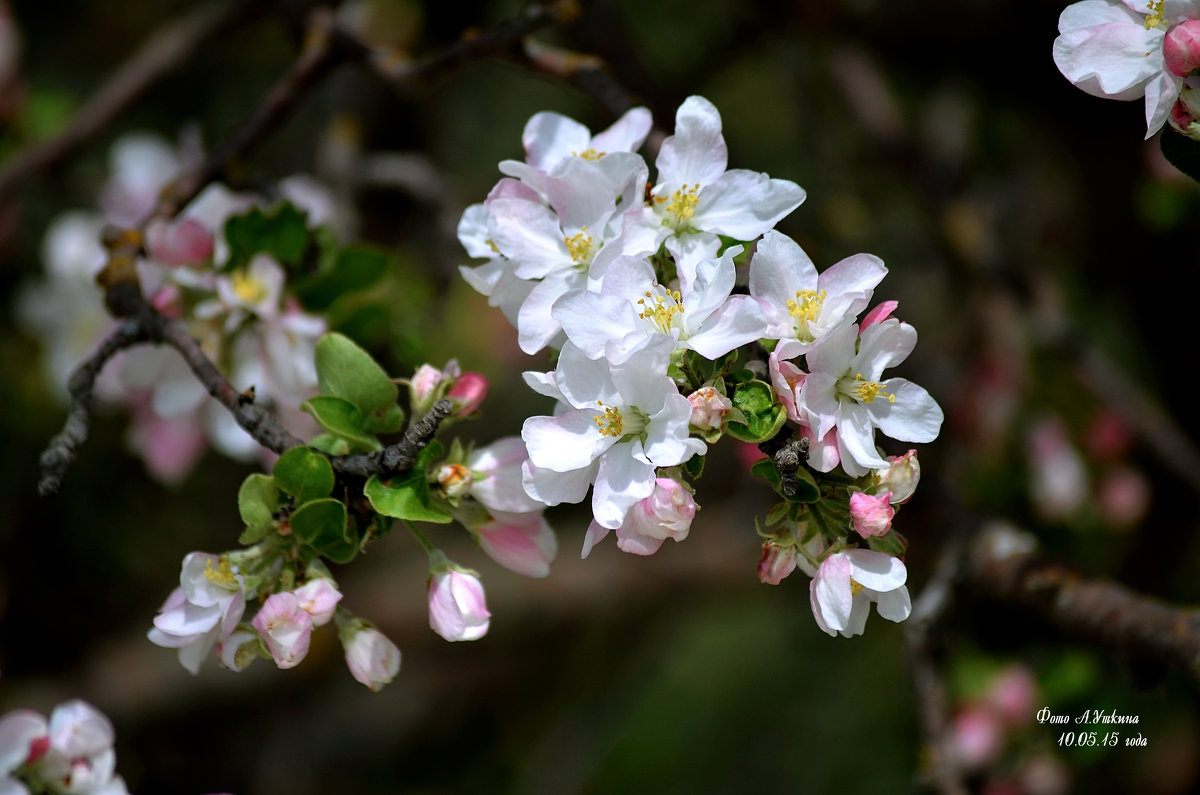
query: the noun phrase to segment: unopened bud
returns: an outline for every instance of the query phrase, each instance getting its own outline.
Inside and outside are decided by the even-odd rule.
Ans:
[[[1187,77],[1200,66],[1200,19],[1188,19],[1170,28],[1166,34],[1163,45],[1163,52],[1165,64],[1168,70],[1179,77]]]
[[[488,380],[481,374],[474,372],[466,372],[459,377],[446,393],[446,397],[450,399],[455,405],[454,413],[459,416],[466,416],[475,412],[487,397],[489,386]]]
[[[894,511],[889,502],[891,496],[889,492],[875,497],[858,491],[850,496],[849,505],[852,524],[855,530],[864,538],[884,536],[890,529]]]
[[[891,457],[889,467],[882,469],[876,469],[874,473],[879,483],[876,495],[882,491],[887,491],[891,493],[890,503],[899,504],[906,502],[915,491],[920,479],[920,467],[916,450],[909,450],[905,455],[897,457]]]
[[[474,479],[472,471],[467,467],[461,464],[448,464],[439,468],[436,475],[436,479],[448,498],[460,498],[469,493]]]
[[[797,552],[795,546],[790,544],[781,545],[769,540],[763,544],[761,557],[758,566],[758,577],[762,583],[772,585],[779,585],[783,579],[790,575],[797,568]]]
[[[718,392],[714,387],[703,387],[689,395],[688,399],[692,406],[692,411],[690,422],[692,426],[703,429],[718,429],[722,426],[725,417],[732,409],[732,403],[730,399]]]

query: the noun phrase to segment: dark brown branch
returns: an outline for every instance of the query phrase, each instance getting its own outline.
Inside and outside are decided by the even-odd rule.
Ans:
[[[120,114],[148,90],[188,59],[203,45],[241,22],[258,2],[254,0],[234,0],[227,3],[201,6],[182,18],[174,20],[151,34],[141,48],[110,77],[83,106],[64,130],[54,137],[30,147],[12,159],[0,174],[0,203],[10,200],[27,180],[65,160],[99,134]]]
[[[974,542],[969,562],[969,573],[972,583],[985,593],[1003,601],[1025,606],[1060,628],[1084,640],[1133,656],[1169,662],[1188,672],[1196,683],[1200,683],[1200,610],[1173,606],[1151,597],[1142,595],[1112,581],[1087,579],[1037,555],[1033,537],[1006,526],[997,525],[986,528]]]

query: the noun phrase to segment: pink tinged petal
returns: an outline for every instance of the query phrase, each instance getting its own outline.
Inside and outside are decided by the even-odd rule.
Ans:
[[[1200,67],[1200,19],[1188,19],[1168,29],[1163,45],[1164,61],[1168,70],[1173,74],[1180,77],[1186,77]]]
[[[527,494],[549,507],[563,503],[577,503],[583,500],[598,468],[598,462],[594,462],[588,466],[580,469],[560,473],[549,469],[538,468],[527,461],[523,466],[523,477],[522,484]]]
[[[627,521],[624,525],[616,530],[618,548],[624,552],[641,556],[650,556],[657,552],[664,542],[665,538],[642,533],[637,525]],[[636,505],[630,513],[640,510]]]
[[[854,601],[850,582],[851,574],[850,560],[841,552],[829,557],[822,563],[810,584],[810,602],[817,624],[823,631],[832,636],[845,629],[849,624]]]
[[[586,533],[581,553],[581,559],[586,559],[595,545],[604,539],[611,530],[602,526],[594,520],[590,524]]]
[[[864,316],[860,325],[860,332],[871,326],[888,319],[898,306],[898,302],[893,300],[882,302],[871,310]]]
[[[0,776],[4,776],[29,761],[35,750],[34,743],[46,737],[48,730],[48,725],[44,716],[30,710],[16,710],[5,715],[0,720]]]
[[[685,100],[676,113],[675,134],[664,140],[656,162],[660,182],[673,186],[698,184],[704,186],[714,181],[725,171],[727,164],[727,148],[721,130],[721,118],[715,106],[704,97],[692,96]]]
[[[140,454],[150,475],[160,482],[170,485],[180,484],[190,474],[195,465],[208,449],[208,445],[203,428],[194,417],[178,418],[162,418],[150,413],[138,413],[130,427],[129,447]]]
[[[628,512],[638,501],[652,493],[655,481],[655,466],[640,460],[634,455],[636,443],[616,444],[600,459],[593,491],[592,507],[595,520],[604,527],[615,529],[621,526]]]
[[[297,599],[299,607],[310,615],[314,627],[322,626],[330,621],[333,616],[338,603],[343,596],[332,581],[323,577],[316,577],[293,591]]]
[[[646,107],[637,107],[629,110],[608,128],[594,136],[590,146],[598,152],[634,152],[641,147],[652,125],[652,115]]]
[[[524,441],[519,437],[506,437],[474,451],[467,457],[466,464],[471,470],[480,474],[472,483],[469,491],[472,496],[490,510],[521,513],[539,510],[543,506],[525,494],[522,485],[522,465],[529,457]]]
[[[889,503],[891,496],[890,492],[877,496],[870,495],[860,492],[856,492],[851,495],[849,502],[851,521],[854,528],[863,538],[883,536],[890,530],[894,510]]]
[[[839,465],[841,460],[836,429],[828,431],[825,435],[818,440],[810,427],[806,424],[800,424],[800,435],[810,439],[808,458],[808,464],[814,469],[821,472],[829,472]]]
[[[769,542],[763,543],[762,552],[757,571],[758,577],[763,584],[778,585],[797,568],[797,554],[796,547],[791,545],[783,546]]]
[[[453,641],[475,640],[485,635],[489,627],[490,613],[487,609],[482,585],[476,576],[455,570],[451,570],[436,574],[431,578],[429,586],[429,612],[431,628],[446,640]]]
[[[799,413],[796,401],[797,395],[802,388],[807,374],[791,362],[786,360],[789,356],[781,355],[781,346],[777,346],[769,355],[769,372],[771,383],[776,395],[785,407],[789,418],[796,422],[803,422],[807,418]]]
[[[549,171],[562,159],[585,151],[589,147],[591,135],[588,129],[580,123],[563,115],[551,112],[540,112],[531,117],[525,127],[522,138],[528,164],[543,171]]]
[[[723,173],[718,180],[705,188],[701,193],[691,223],[693,227],[747,241],[752,240],[772,229],[777,222],[798,207],[806,198],[806,192],[795,183],[787,180],[773,179],[764,174],[745,170],[734,170]]]
[[[835,391],[838,378],[826,372],[810,372],[805,378],[800,388],[797,406],[797,412],[803,411],[807,418],[801,417],[798,421],[817,426],[813,430],[817,437],[822,438],[837,425],[841,404]],[[812,361],[811,355],[809,359],[810,365]]]
[[[540,513],[501,515],[477,530],[477,537],[484,552],[496,562],[508,569],[524,576],[535,578],[543,578],[549,575],[549,564],[557,555],[557,540],[552,529]]]
[[[865,407],[875,425],[888,437],[901,441],[922,443],[932,441],[938,436],[943,420],[943,411],[925,389],[904,379],[896,378],[884,382],[885,390],[897,399],[893,402],[878,398]]]
[[[295,594],[288,591],[271,595],[264,603],[251,623],[265,642],[269,652],[279,668],[284,669],[293,667],[301,662],[308,652],[313,625],[312,618],[301,606]]]
[[[708,359],[714,360],[744,345],[764,337],[767,331],[766,320],[758,303],[748,296],[733,296],[707,318],[698,331],[688,338],[686,346]]]

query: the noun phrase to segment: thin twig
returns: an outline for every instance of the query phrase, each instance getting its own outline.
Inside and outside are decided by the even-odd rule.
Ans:
[[[15,196],[18,188],[34,176],[62,162],[95,137],[150,88],[163,79],[189,58],[203,45],[241,22],[259,2],[255,0],[233,0],[227,3],[202,6],[154,31],[138,51],[125,62],[92,96],[58,135],[23,150],[0,172],[0,204]]]

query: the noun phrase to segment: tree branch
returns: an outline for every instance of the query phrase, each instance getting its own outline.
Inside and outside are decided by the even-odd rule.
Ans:
[[[981,591],[1003,601],[1026,606],[1060,628],[1092,643],[1138,657],[1166,661],[1186,671],[1196,683],[1200,685],[1200,610],[1173,606],[1154,598],[1142,595],[1111,581],[1086,579],[1058,564],[1042,559],[1037,553],[1033,537],[1008,526],[998,524],[984,528],[979,539],[973,542],[968,568],[970,579]]]
[[[99,134],[118,116],[148,90],[188,59],[206,42],[220,35],[242,21],[257,4],[259,0],[233,0],[229,3],[204,5],[158,29],[148,37],[142,47],[113,74],[78,111],[65,129],[52,138],[30,146],[12,159],[0,173],[0,205],[14,197],[18,189],[31,178],[65,160]]]

